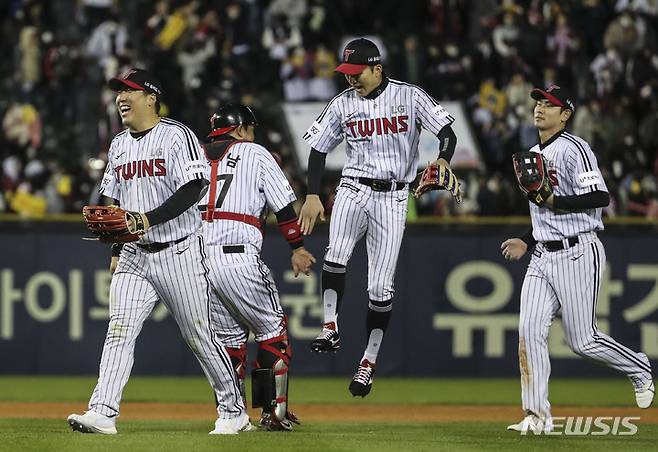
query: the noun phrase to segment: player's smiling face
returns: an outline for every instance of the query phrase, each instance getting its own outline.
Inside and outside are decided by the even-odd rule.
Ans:
[[[133,131],[140,131],[140,125],[153,109],[155,95],[139,90],[126,89],[118,92],[115,102],[123,124]]]
[[[347,81],[356,91],[359,96],[364,97],[374,90],[382,81],[382,65],[377,65],[375,66],[370,66],[363,70],[360,74],[352,75],[344,74]]]

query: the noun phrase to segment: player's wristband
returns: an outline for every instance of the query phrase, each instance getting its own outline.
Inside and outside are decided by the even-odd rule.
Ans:
[[[537,241],[534,239],[533,234],[533,230],[531,227],[521,238],[522,241],[525,242],[529,249],[536,245]]]
[[[299,218],[295,217],[295,218],[278,223],[279,228],[281,232],[284,237],[288,242],[292,249],[296,249],[304,246],[300,226],[297,222]]]

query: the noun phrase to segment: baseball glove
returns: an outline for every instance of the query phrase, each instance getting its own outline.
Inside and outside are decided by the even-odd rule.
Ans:
[[[420,181],[417,188],[414,191],[414,196],[418,198],[427,191],[436,190],[446,190],[453,196],[457,203],[461,203],[462,197],[459,181],[449,167],[442,163],[435,161],[428,164],[421,174]]]
[[[535,152],[526,151],[514,153],[512,157],[516,176],[520,188],[527,196],[530,202],[542,207],[553,192],[548,175],[545,162],[542,155]]]
[[[137,241],[145,232],[148,227],[148,223],[144,215],[134,212],[129,212],[118,206],[105,206],[94,205],[83,207],[83,213],[88,229],[95,235],[98,240],[108,243],[123,243]]]

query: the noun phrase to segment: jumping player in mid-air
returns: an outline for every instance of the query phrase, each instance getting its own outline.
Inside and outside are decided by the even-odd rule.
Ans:
[[[418,146],[421,129],[426,129],[438,136],[441,146],[438,161],[447,167],[455,149],[456,137],[451,127],[454,118],[427,93],[417,86],[388,78],[383,70],[379,49],[372,41],[362,38],[349,42],[343,51],[343,62],[335,70],[343,73],[350,87],[332,99],[303,137],[312,147],[308,163],[308,192],[300,214],[302,233],[310,234],[319,215],[324,220],[324,209],[319,197],[321,179],[327,154],[345,138],[347,145],[347,159],[343,169],[330,224],[329,242],[323,264],[322,281],[322,297],[324,305],[324,322],[322,331],[312,344],[313,352],[336,351],[340,346],[338,327],[338,309],[343,295],[346,267],[357,242],[365,235],[368,255],[368,280],[367,345],[348,390],[355,396],[365,397],[371,390],[375,365],[384,334],[390,319],[393,303],[395,271],[406,219],[409,185],[416,177],[419,158]]]
[[[288,409],[288,372],[291,356],[286,320],[270,270],[259,257],[263,240],[261,216],[267,207],[275,212],[280,230],[292,248],[291,264],[296,277],[300,272],[308,275],[315,258],[305,248],[293,203],[296,197],[285,175],[272,154],[263,147],[253,142],[256,117],[248,106],[228,104],[221,107],[211,118],[212,129],[208,137],[211,141],[204,147],[211,166],[210,188],[199,204],[203,220],[203,232],[206,239],[210,266],[210,278],[218,299],[212,305],[219,338],[227,348],[244,395],[247,354],[246,344],[249,331],[253,331],[258,350],[252,377],[253,406],[263,407],[260,425],[267,430],[292,430],[291,422],[297,422],[296,417]]]
[[[523,162],[514,157],[519,183],[522,188],[526,176],[542,174],[546,185],[538,190],[528,192],[532,227],[522,238],[512,238],[501,243],[503,257],[513,261],[520,259],[529,249],[534,248],[521,291],[519,327],[519,362],[521,374],[522,406],[526,416],[520,423],[509,425],[508,430],[541,432],[553,430],[548,391],[550,365],[547,339],[550,325],[560,309],[567,343],[576,354],[601,362],[627,375],[634,387],[637,405],[642,409],[651,406],[655,391],[650,363],[645,354],[631,350],[597,329],[596,306],[606,260],[604,247],[595,232],[603,230],[601,211],[609,202],[609,194],[593,152],[585,140],[564,130],[574,111],[574,104],[564,89],[552,84],[547,90],[535,89],[530,94],[536,101],[533,120],[539,132],[539,143],[523,155]]]
[[[111,269],[113,273],[110,288],[110,318],[100,364],[98,381],[85,414],[70,414],[68,421],[73,430],[89,433],[116,434],[116,423],[123,389],[129,378],[133,364],[135,344],[145,322],[158,300],[162,301],[175,319],[186,342],[194,352],[214,391],[218,415],[212,434],[233,434],[252,428],[232,368],[230,359],[218,337],[210,317],[210,286],[207,273],[206,245],[200,232],[201,221],[195,205],[208,182],[207,165],[200,144],[190,129],[178,122],[158,115],[162,92],[160,82],[146,70],[133,69],[109,81],[109,87],[117,92],[116,105],[126,129],[115,136],[108,152],[108,161],[100,192],[136,215],[143,233],[137,242],[113,246]]]

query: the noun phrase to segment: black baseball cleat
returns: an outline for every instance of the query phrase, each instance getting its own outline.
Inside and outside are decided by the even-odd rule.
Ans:
[[[267,431],[293,431],[292,422],[299,424],[295,416],[295,420],[291,420],[287,417],[289,412],[286,412],[286,419],[278,420],[274,414],[267,412],[263,412],[259,424],[261,429]]]
[[[374,372],[374,364],[369,362],[367,359],[363,359],[358,368],[349,386],[349,390],[353,396],[365,397],[371,391]]]
[[[340,338],[333,322],[331,322],[324,325],[322,331],[313,341],[311,345],[311,351],[318,353],[335,352],[340,349]]]

